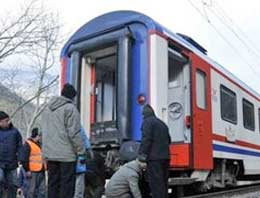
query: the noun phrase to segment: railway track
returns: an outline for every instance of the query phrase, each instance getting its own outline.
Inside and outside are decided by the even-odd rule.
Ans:
[[[187,196],[182,197],[185,198],[205,198],[203,197],[210,198],[228,198],[234,196],[234,197],[238,195],[243,197],[244,194],[246,198],[246,194],[255,192],[259,192],[260,190],[260,184],[255,185],[247,186],[236,188],[234,188],[226,190],[215,192],[206,193],[197,195]]]
[[[223,190],[216,192],[205,193],[201,194],[185,196],[181,197],[171,194],[169,194],[169,197],[172,198],[239,198],[237,197],[244,198],[258,198],[256,195],[248,197],[247,195],[250,193],[259,192],[259,196],[260,194],[260,184],[258,184],[256,185],[244,186],[242,187],[225,190]],[[105,194],[104,196],[103,194],[102,198],[106,198]],[[150,196],[149,198],[151,198]]]

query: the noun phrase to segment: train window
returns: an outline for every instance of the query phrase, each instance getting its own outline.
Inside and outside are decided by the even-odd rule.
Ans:
[[[199,70],[197,70],[196,73],[196,97],[197,105],[199,108],[206,109],[206,75],[203,71]]]
[[[243,123],[245,128],[253,131],[255,130],[255,126],[254,109],[254,105],[252,103],[245,99],[243,99]]]
[[[220,87],[220,98],[221,118],[226,121],[230,122],[234,124],[237,124],[237,109],[236,94],[232,91],[226,87],[222,85]]]

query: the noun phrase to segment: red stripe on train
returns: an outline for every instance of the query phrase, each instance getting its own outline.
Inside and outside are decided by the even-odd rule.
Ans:
[[[254,149],[256,149],[260,150],[260,145],[254,144],[247,142],[239,140],[235,140],[234,142],[228,141],[226,137],[221,135],[215,134],[213,134],[213,140],[215,140],[228,143],[233,143],[235,145],[246,147]]]

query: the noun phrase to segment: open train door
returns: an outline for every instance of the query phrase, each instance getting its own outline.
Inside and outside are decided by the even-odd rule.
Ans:
[[[210,65],[203,60],[195,54],[191,53],[190,55],[192,64],[192,120],[193,124],[192,140],[193,150],[192,148],[193,156],[193,169],[208,170],[213,168],[213,162],[212,139],[212,133],[211,100],[211,95],[210,72]]]

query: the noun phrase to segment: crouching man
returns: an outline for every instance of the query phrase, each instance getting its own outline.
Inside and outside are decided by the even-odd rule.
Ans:
[[[134,160],[127,163],[121,167],[119,169],[112,177],[108,183],[106,189],[105,193],[107,198],[141,198],[142,196],[139,187],[139,180],[140,176],[143,174],[143,171],[146,167],[146,163],[138,160]]]

